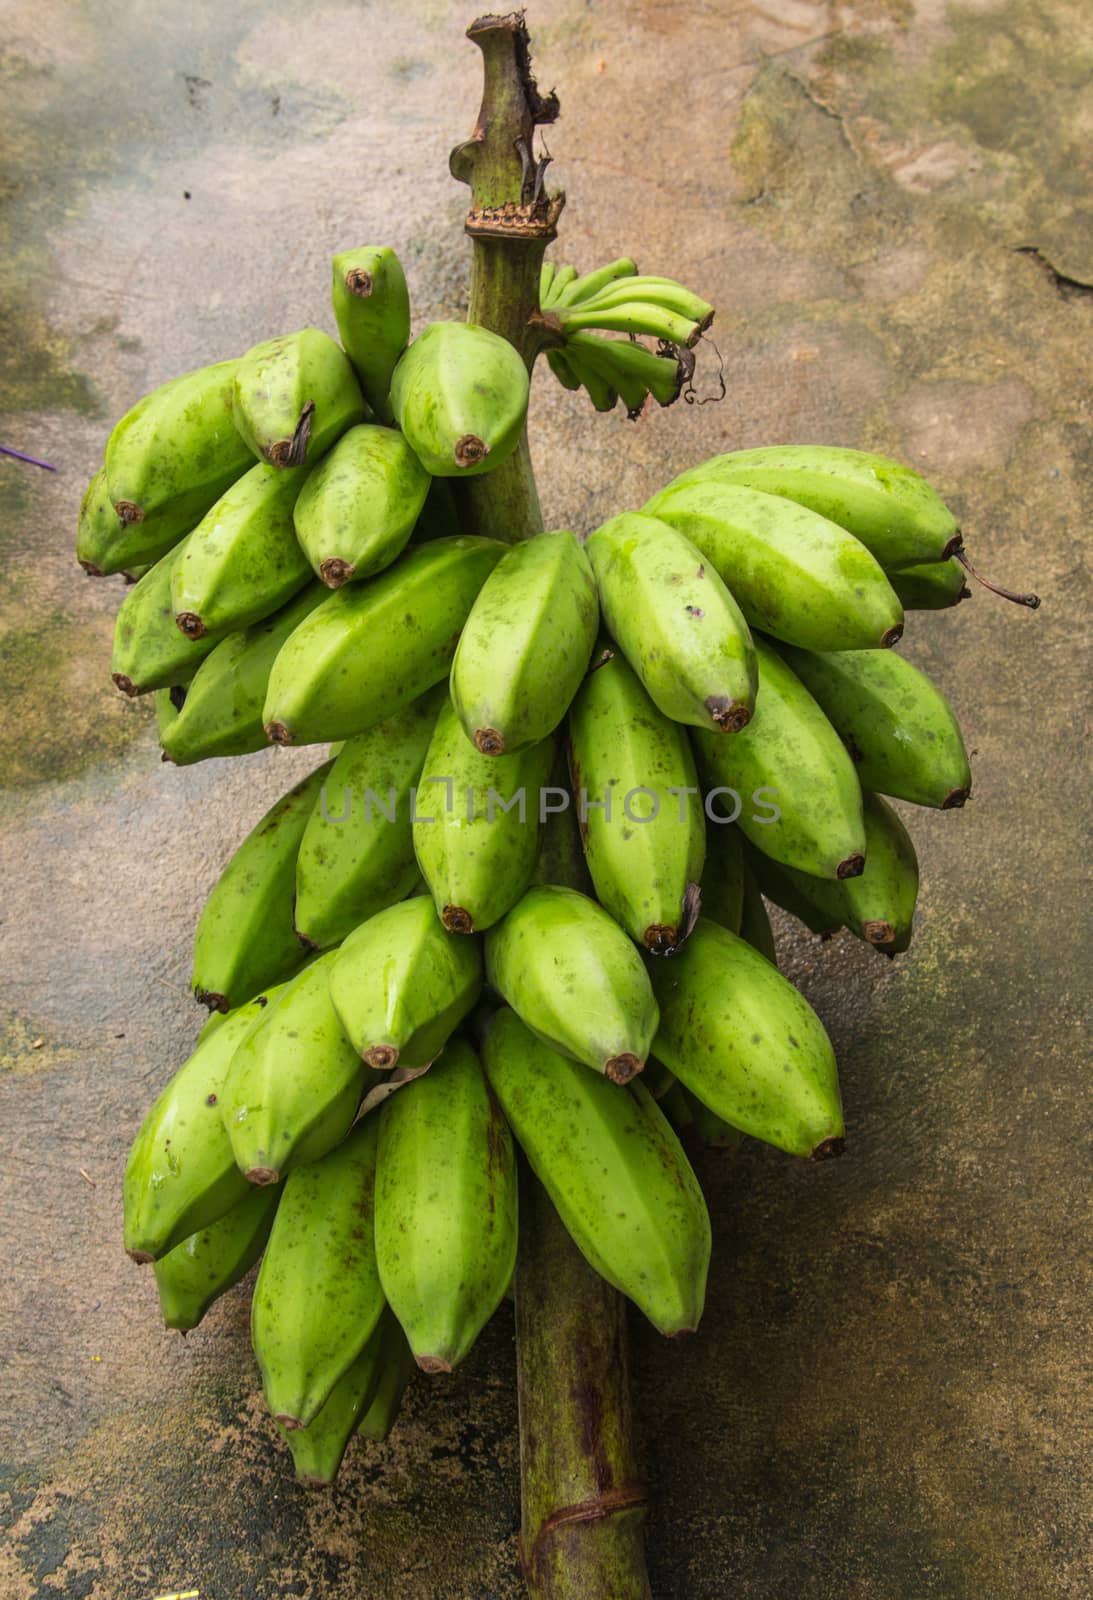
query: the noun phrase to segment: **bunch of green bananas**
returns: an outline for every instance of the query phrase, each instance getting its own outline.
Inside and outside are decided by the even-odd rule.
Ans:
[[[621,395],[631,421],[640,416],[650,395],[662,407],[675,402],[695,363],[689,351],[713,321],[713,307],[675,281],[664,277],[639,275],[634,261],[625,256],[582,276],[571,266],[544,265],[540,281],[541,323],[560,341],[547,349],[547,361],[555,377],[569,390],[585,389],[597,411],[612,411]],[[639,342],[639,334],[658,340],[655,353]],[[605,331],[628,334],[624,340],[603,338]]]
[[[908,948],[919,881],[914,848],[890,799],[947,810],[965,803],[972,779],[953,710],[924,674],[895,652],[907,609],[953,605],[964,593],[960,530],[937,494],[910,469],[859,451],[812,446],[734,452],[701,464],[580,540],[564,529],[509,546],[463,531],[442,480],[494,470],[521,440],[528,397],[527,366],[508,343],[479,326],[435,323],[412,340],[406,279],[392,250],[364,248],[334,258],[332,303],[342,343],[309,328],[158,388],[116,425],[81,509],[78,557],[88,571],[138,576],[119,610],[112,673],[126,694],[155,692],[163,756],[179,765],[280,744],[339,744],[259,821],[220,874],[196,928],[192,989],[212,1011],[192,1055],[157,1097],[133,1144],[124,1184],[125,1248],[154,1268],[167,1325],[187,1329],[260,1258],[251,1325],[266,1396],[304,1481],[331,1482],[352,1434],[386,1438],[413,1366],[446,1373],[465,1357],[508,1289],[517,1259],[517,1150],[542,1182],[587,1261],[667,1335],[698,1326],[710,1255],[710,1218],[683,1142],[732,1149],[745,1134],[811,1160],[837,1153],[844,1133],[834,1053],[819,1017],[778,970],[764,895],[824,935],[842,926],[888,956]],[[641,277],[626,258],[587,275],[545,268],[539,315],[552,368],[601,407],[679,393],[680,354],[710,322],[713,308],[668,279]],[[601,331],[655,336],[675,354],[601,337]]]

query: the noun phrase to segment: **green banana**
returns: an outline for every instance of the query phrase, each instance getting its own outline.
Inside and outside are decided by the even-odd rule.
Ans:
[[[549,313],[566,336],[581,330],[594,329],[654,337],[678,346],[691,348],[698,340],[705,329],[698,321],[681,315],[654,301],[635,295],[633,299],[620,301],[599,309],[595,305],[582,303],[554,308]]]
[[[705,822],[693,760],[684,730],[660,713],[625,660],[616,654],[588,675],[569,713],[569,743],[572,784],[577,797],[585,855],[599,902],[633,939],[658,954],[669,954],[685,939],[696,914],[705,847]]]
[[[621,279],[633,277],[637,274],[637,266],[631,258],[621,257],[607,263],[601,267],[572,281],[566,286],[562,303],[567,305],[581,303],[596,296],[609,285]]]
[[[553,1049],[606,1075],[613,1083],[624,1084],[642,1070],[657,1026],[657,1011],[649,981],[635,948],[606,910],[584,895],[563,887],[541,886],[530,889],[499,924],[486,933],[485,950],[487,979],[532,1030]]]
[[[295,525],[299,543],[317,575],[332,589],[351,579],[361,580],[389,565],[407,544],[426,500],[431,479],[403,437],[391,428],[362,424],[347,431],[309,477],[295,506]]]
[[[297,1167],[286,1179],[254,1291],[251,1312],[252,1341],[270,1411],[289,1430],[309,1426],[376,1329],[385,1306],[373,1234],[376,1199],[378,1117],[368,1116],[335,1148],[319,1160]]]
[[[255,344],[238,362],[233,383],[232,414],[239,433],[256,458],[278,468],[293,468],[315,463],[346,430],[365,419],[366,409],[350,359],[327,333],[313,327]]]
[[[905,610],[935,610],[948,608],[971,596],[971,591],[965,580],[965,570],[954,556],[948,560],[904,568],[889,573],[889,581]]]
[[[125,555],[121,565],[159,559],[200,521],[204,514],[252,462],[233,424],[233,385],[240,363],[230,360],[197,370],[165,383],[141,399],[115,426],[106,445],[104,468],[111,499],[124,528],[117,552]]]
[[[412,535],[412,541],[421,542],[459,535],[462,527],[461,518],[451,483],[444,478],[431,478],[429,484],[424,505]]]
[[[563,265],[556,268],[549,291],[549,298],[547,303],[552,307],[558,302],[558,297],[577,281],[578,274],[575,267],[568,265]]]
[[[475,537],[437,539],[408,549],[392,567],[362,585],[347,585],[330,595],[289,637],[273,665],[263,716],[270,740],[278,744],[311,743],[347,737],[363,732],[417,698],[448,673],[460,631],[481,586],[507,547],[499,542]]]
[[[743,866],[743,896],[739,935],[771,964],[778,967],[776,944],[770,920],[763,897],[746,860]]]
[[[380,1348],[378,1356],[379,1378],[371,1403],[357,1425],[357,1434],[378,1443],[384,1442],[390,1433],[401,1407],[402,1399],[414,1366],[413,1356],[405,1336],[394,1315],[388,1310],[382,1318],[379,1330]]]
[[[669,487],[698,480],[743,486],[795,501],[845,528],[862,542],[886,570],[897,570],[921,563],[945,561],[962,543],[958,523],[937,494],[919,474],[895,461],[860,450],[818,445],[790,445],[737,451],[710,459],[678,476]]]
[[[834,1055],[822,1023],[802,996],[750,944],[709,920],[700,919],[685,947],[670,962],[648,962],[662,1015],[654,1046],[658,1056],[690,1092],[731,1125],[787,1152],[816,1159],[839,1152],[844,1132]]]
[[[424,1067],[440,1053],[453,1030],[474,1005],[482,986],[482,954],[477,942],[446,933],[428,896],[416,896],[380,911],[355,930],[333,956],[329,984],[331,998],[346,1037],[367,1066],[380,1070]]]
[[[862,787],[918,804],[943,809],[963,806],[970,793],[972,780],[966,748],[950,703],[925,674],[905,658],[891,651],[860,651],[817,654],[781,646],[780,652],[840,735],[854,761]]]
[[[616,382],[622,393],[622,385],[616,381],[623,376],[640,385],[642,389],[651,393],[661,407],[671,406],[681,393],[686,368],[678,357],[656,355],[639,343],[628,340],[610,340],[593,333],[579,332],[571,335],[565,346],[566,352],[574,352],[587,365],[598,371],[609,381]]]
[[[267,747],[269,743],[262,720],[262,710],[273,661],[290,633],[328,594],[324,586],[315,582],[308,585],[275,614],[223,638],[200,665],[188,688],[177,691],[176,700],[164,703],[159,732],[165,759],[183,766],[210,758],[248,754]],[[176,689],[159,692],[169,697]]]
[[[599,334],[575,334],[568,340],[565,347],[572,371],[606,384],[623,402],[629,421],[636,421],[642,415],[650,392],[643,376],[639,376],[623,363],[611,360],[610,352],[613,343],[624,344],[630,341],[610,341]],[[574,341],[581,339],[597,341],[597,345],[572,348]],[[606,346],[606,353],[598,347]]]
[[[478,325],[452,322],[432,323],[412,342],[396,366],[391,384],[391,403],[396,421],[424,467],[436,477],[467,476],[490,471],[500,465],[517,445],[524,430],[529,391],[528,372],[520,355],[506,339]]]
[[[794,869],[783,867],[757,850],[749,850],[749,863],[757,888],[773,903],[789,913],[823,940],[829,940],[843,925],[845,902],[839,902],[838,890],[843,886],[840,881],[815,878]],[[807,885],[822,885],[832,893],[824,895],[823,891],[811,894],[807,892]],[[868,860],[865,871],[858,878],[845,880],[849,884],[861,883],[869,869]],[[833,909],[833,902],[838,902],[838,909]]]
[[[650,1056],[643,1071],[642,1083],[655,1100],[662,1101],[669,1092],[676,1081],[673,1075],[655,1057]]]
[[[345,1138],[353,1122],[364,1088],[364,1068],[355,1051],[345,1040],[330,995],[331,970],[337,951],[320,956],[281,988],[254,1030],[245,1037],[236,1052],[221,1097],[221,1112],[238,1167],[251,1184],[275,1184],[287,1173],[319,1160]]]
[[[693,1107],[699,1103],[688,1097],[681,1084],[668,1074],[670,1081],[663,1094],[657,1098],[657,1103],[684,1147],[695,1141],[695,1121]]]
[[[386,424],[393,420],[388,396],[393,369],[410,339],[410,301],[404,272],[396,253],[387,247],[360,247],[334,256],[332,264],[332,302],[339,334],[357,374],[364,396],[376,417]]]
[[[261,462],[244,474],[216,503],[177,552],[171,576],[171,593],[177,626],[190,641],[245,626],[275,612],[303,587],[310,576],[309,562],[296,537],[292,511],[306,475],[302,470],[282,471]]]
[[[750,721],[756,690],[756,662],[749,629],[730,591],[692,543],[673,528],[649,516],[623,512],[596,529],[586,540],[586,551],[594,571],[606,624],[662,714],[678,722],[723,732],[737,732]]]
[[[556,263],[543,261],[540,271],[539,292],[540,306],[545,308],[549,301],[556,272]]]
[[[428,1072],[387,1099],[381,1108],[375,1198],[375,1248],[384,1295],[404,1331],[418,1366],[429,1372],[449,1372],[466,1356],[503,1297],[515,1269],[517,1245],[517,1171],[510,1131],[488,1087],[476,1054],[465,1041],[453,1039]]]
[[[187,690],[185,686],[177,685],[156,690],[153,696],[156,716],[157,732],[161,745],[168,739],[185,703]],[[172,759],[164,753],[162,760]]]
[[[200,1039],[193,1053],[160,1093],[147,1114],[129,1153],[123,1184],[124,1242],[129,1257],[140,1263],[156,1260],[236,1207],[248,1193],[248,1184],[237,1168],[221,1119],[220,1104],[234,1051],[262,1017],[270,995],[260,995],[239,1008],[212,1034]]]
[[[685,1108],[690,1133],[693,1139],[705,1148],[724,1150],[736,1150],[742,1145],[744,1136],[740,1131],[715,1114],[681,1084],[676,1084],[680,1105]],[[673,1107],[666,1112],[674,1123]]]
[[[440,709],[424,763],[412,831],[415,856],[444,927],[451,933],[472,934],[492,926],[515,904],[529,884],[538,854],[541,792],[550,775],[554,751],[552,738],[510,754],[484,755],[467,739],[450,699]]]
[[[699,1184],[665,1116],[640,1082],[622,1089],[560,1056],[538,1039],[511,1010],[501,1009],[487,1025],[484,1060],[489,1081],[529,1163],[547,1191],[571,1237],[596,1272],[635,1303],[661,1333],[671,1335],[696,1329],[703,1309],[711,1243],[709,1217]]]
[[[699,770],[708,783],[728,790],[734,797],[735,820],[750,842],[774,859],[820,877],[847,878],[862,872],[865,844],[860,785],[853,764],[839,737],[802,683],[763,639],[754,639],[760,676],[753,719],[745,730],[731,739],[697,730],[693,736]]]
[[[544,805],[545,816],[541,831],[540,853],[533,876],[534,886],[561,886],[577,890],[591,898],[594,892],[585,857],[581,836],[579,818],[568,802],[570,798],[568,763],[565,755],[560,750],[556,758],[551,787],[563,809]]]
[[[230,1010],[264,986],[287,978],[302,962],[306,954],[292,927],[296,856],[306,823],[332,765],[329,761],[293,787],[264,816],[231,857],[204,905],[195,934],[192,986],[197,997],[211,1009]]]
[[[710,477],[667,486],[642,508],[643,513],[670,524],[694,544],[728,586],[750,625],[782,639],[815,650],[867,649],[893,645],[903,633],[903,611],[879,563],[854,536],[816,512],[784,498]]]
[[[569,364],[564,353],[561,349],[551,349],[546,352],[546,359],[554,375],[564,388],[572,392],[578,391],[582,386],[582,381]]]
[[[220,639],[215,631],[201,638],[189,638],[176,627],[171,581],[177,553],[174,549],[161,558],[144,577],[126,591],[116,618],[110,667],[113,682],[122,693],[132,697],[163,688],[186,685]]]
[[[594,574],[585,553],[571,532],[562,530],[520,542],[503,555],[480,590],[461,633],[450,673],[451,697],[468,738],[484,754],[494,756],[517,751],[545,740],[561,721],[583,677],[595,643],[599,612]]]
[[[198,1325],[213,1302],[242,1280],[263,1252],[273,1221],[279,1190],[248,1187],[248,1193],[231,1211],[188,1237],[153,1264],[165,1327],[187,1332]]]
[[[567,342],[566,351],[557,353],[560,360],[564,360],[569,371],[578,381],[578,385],[584,387],[596,411],[602,414],[612,411],[618,403],[619,392],[614,384],[584,362],[579,354],[571,351]]]
[[[714,315],[713,306],[674,280],[664,277],[644,275],[632,275],[606,285],[592,294],[581,296],[581,306],[593,310],[612,309],[635,301],[664,308],[690,323],[697,324],[704,331],[712,322]]]
[[[756,872],[762,882],[764,869],[773,875],[773,898],[782,904],[777,887],[787,887],[805,902],[805,908],[817,911],[827,930],[845,925],[854,935],[891,956],[909,948],[918,889],[918,862],[912,842],[898,815],[880,796],[865,792],[863,810],[866,834],[866,867],[860,877],[840,882],[816,879],[772,863],[756,864]],[[801,916],[795,905],[786,905],[788,909]],[[801,919],[814,926],[806,914]]]
[[[446,685],[439,684],[420,698],[346,744],[331,770],[305,828],[296,863],[295,927],[301,941],[321,949],[338,943],[364,921],[410,893],[419,879],[412,837],[411,808],[437,713],[447,698]]]
[[[82,498],[79,514],[76,550],[78,562],[89,576],[104,576],[123,570],[128,563],[129,553],[127,548],[118,554],[126,530],[111,501],[104,467],[91,478]]]
[[[381,1322],[354,1361],[333,1387],[327,1400],[307,1428],[288,1429],[278,1422],[277,1427],[292,1453],[298,1483],[323,1488],[334,1482],[349,1442],[362,1419],[368,1412],[379,1389],[385,1345],[383,1324],[389,1314],[385,1313]]]
[[[705,862],[701,879],[701,909],[704,916],[737,934],[741,932],[745,893],[745,867],[742,835],[736,826],[712,823],[707,827]]]

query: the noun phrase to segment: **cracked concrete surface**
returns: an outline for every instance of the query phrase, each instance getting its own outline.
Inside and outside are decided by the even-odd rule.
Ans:
[[[951,695],[974,752],[975,798],[964,813],[909,816],[925,874],[914,949],[890,965],[845,936],[821,948],[780,920],[780,953],[833,1032],[851,1136],[844,1160],[811,1171],[758,1148],[697,1161],[715,1222],[708,1312],[698,1337],[668,1346],[635,1321],[635,1385],[654,1511],[648,1543],[656,1600],[813,1595],[826,1600],[1073,1600],[1090,1593],[1088,1415],[1080,1355],[1088,1330],[1088,1101],[1082,1097],[1088,988],[1085,534],[1090,520],[1092,21],[1084,0],[686,0],[675,6],[546,0],[529,11],[541,81],[559,86],[564,114],[548,140],[569,199],[556,254],[585,268],[627,250],[715,302],[729,399],[625,422],[535,376],[534,451],[549,522],[587,528],[715,450],[791,439],[871,446],[921,467],[959,511],[977,564],[1045,601],[1034,617],[980,595],[951,614],[914,617],[904,647]],[[312,756],[281,751],[179,771],[159,765],[149,708],[116,697],[106,671],[119,581],[85,582],[72,559],[76,507],[113,418],[153,384],[287,327],[333,323],[326,305],[329,255],[363,240],[394,244],[408,266],[418,322],[461,313],[468,259],[446,153],[474,124],[480,57],[461,35],[472,14],[450,4],[288,6],[10,0],[0,55],[6,110],[0,265],[2,442],[59,463],[54,477],[0,458],[3,947],[0,953],[0,1330],[0,1592],[15,1599],[140,1600],[186,1588],[220,1600],[516,1597],[517,1482],[511,1315],[505,1307],[455,1379],[417,1383],[388,1445],[356,1450],[333,1494],[300,1491],[259,1402],[243,1293],[234,1293],[185,1341],[160,1329],[152,1287],[120,1251],[120,1170],[146,1103],[187,1050],[199,1022],[185,994],[193,920],[222,860]],[[717,389],[712,353],[697,374],[700,394]]]

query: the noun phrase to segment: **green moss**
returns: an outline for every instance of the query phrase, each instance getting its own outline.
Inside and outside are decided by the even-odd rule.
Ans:
[[[8,414],[30,411],[69,410],[93,416],[100,414],[100,404],[90,381],[73,367],[71,342],[50,328],[43,314],[26,294],[9,285],[0,285],[0,321],[6,333],[0,347],[0,412]]]
[[[43,1034],[34,1022],[14,1012],[0,1012],[0,1073],[41,1071],[75,1059],[78,1053],[73,1048],[56,1044]]]
[[[151,713],[151,703],[127,701],[115,692],[105,668],[110,648],[110,625],[107,619],[83,620],[55,611],[20,626],[5,627],[0,634],[0,700],[4,705],[8,736],[0,750],[0,788],[21,788],[41,782],[70,779],[98,763],[119,757],[145,729]]]

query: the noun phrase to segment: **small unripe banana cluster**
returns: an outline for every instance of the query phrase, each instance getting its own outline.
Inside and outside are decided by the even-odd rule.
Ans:
[[[254,826],[213,887],[196,930],[192,988],[212,1011],[192,1055],[160,1093],[133,1144],[124,1183],[126,1249],[155,1268],[166,1324],[186,1330],[260,1259],[251,1325],[266,1396],[304,1481],[331,1482],[352,1434],[386,1438],[413,1366],[446,1373],[464,1358],[511,1284],[517,1255],[517,1151],[540,1179],[584,1257],[667,1335],[697,1327],[710,1257],[710,1218],[683,1141],[731,1149],[747,1134],[804,1159],[836,1154],[844,1133],[834,1054],[820,1019],[777,968],[764,895],[824,935],[842,926],[888,956],[908,948],[918,883],[915,851],[890,798],[941,809],[964,805],[972,779],[953,711],[925,675],[895,651],[907,609],[949,606],[965,594],[957,523],[933,490],[908,468],[859,451],[812,446],[739,451],[705,462],[580,540],[564,529],[509,545],[461,529],[447,479],[490,472],[518,445],[526,422],[528,369],[510,344],[482,327],[437,322],[412,339],[406,279],[392,250],[362,248],[334,258],[333,305],[342,344],[315,328],[278,338],[155,390],[116,425],[82,506],[77,555],[88,572],[135,577],[118,614],[112,674],[127,695],[154,693],[164,758],[181,765],[281,744],[337,746]],[[587,388],[597,407],[675,398],[681,362],[605,331],[690,346],[713,315],[705,301],[623,259],[585,276],[546,268],[539,317],[556,376]]]

